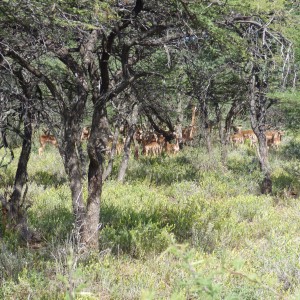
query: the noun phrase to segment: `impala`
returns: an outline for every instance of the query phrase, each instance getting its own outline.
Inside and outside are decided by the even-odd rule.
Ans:
[[[40,156],[43,152],[47,143],[51,144],[56,147],[58,146],[58,144],[56,139],[53,135],[47,134],[43,134],[45,135],[40,135],[39,139],[40,145],[40,147],[38,151]]]
[[[284,132],[279,130],[280,131],[269,131],[267,136],[267,133],[266,132],[267,142],[268,149],[270,147],[275,147],[273,148],[278,149],[280,144],[282,140],[282,136],[284,135]]]
[[[90,136],[90,128],[88,127],[84,127],[82,130],[82,131],[80,139],[81,141],[86,140],[88,140]]]
[[[177,143],[173,144],[166,142],[164,148],[165,151],[169,154],[176,154],[178,153],[180,149],[179,142],[179,138],[177,133],[174,133],[175,138],[176,142]]]
[[[194,139],[194,135],[196,130],[195,122],[196,120],[196,116],[197,108],[195,105],[192,109],[192,118],[191,123],[189,126],[182,129],[182,141],[185,145],[186,144]]]
[[[150,142],[150,143],[143,145],[143,155],[144,153],[147,157],[150,153],[150,155],[158,155],[160,152],[160,144],[159,146],[158,142]]]
[[[244,138],[243,134],[239,133],[234,133],[236,134],[232,134],[230,137],[230,140],[233,145],[237,145],[245,143],[244,142]]]
[[[241,134],[243,135],[245,141],[246,140],[250,140],[250,146],[252,147],[256,145],[258,140],[256,135],[255,134],[253,130],[241,130]]]

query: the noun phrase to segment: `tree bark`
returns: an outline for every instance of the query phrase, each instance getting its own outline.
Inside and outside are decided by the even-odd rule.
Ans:
[[[110,156],[107,167],[106,168],[103,175],[103,181],[107,180],[107,178],[111,175],[113,167],[114,160],[116,152],[116,147],[118,142],[119,134],[119,129],[118,124],[115,129],[115,131],[113,137],[112,145],[111,147]]]
[[[246,101],[244,101],[234,100],[232,104],[230,109],[227,114],[225,121],[224,128],[221,126],[219,126],[219,132],[221,143],[221,158],[223,163],[225,164],[227,160],[227,151],[230,135],[230,131],[236,117],[239,112],[245,107]],[[219,108],[220,112],[222,111]]]
[[[85,215],[85,209],[83,193],[83,179],[81,159],[77,147],[79,133],[77,128],[79,125],[75,120],[74,124],[72,116],[68,116],[65,120],[65,130],[63,140],[62,151],[62,155],[64,159],[64,164],[67,175],[69,180],[69,184],[71,192],[73,213],[75,220],[75,239],[76,241],[80,240],[79,236],[82,232],[84,227]]]
[[[183,147],[182,136],[182,125],[184,117],[183,115],[182,106],[182,97],[180,93],[178,93],[177,100],[177,114],[176,127],[176,131],[178,135],[179,143],[179,144],[181,148]]]
[[[136,130],[136,126],[138,115],[139,108],[137,104],[134,104],[134,106],[132,112],[131,119],[129,123],[129,128],[127,136],[124,145],[124,153],[120,168],[119,170],[118,179],[119,182],[124,182],[130,156],[130,145]]]
[[[260,82],[258,74],[259,71],[258,68],[253,68],[252,73],[250,92],[250,108],[251,122],[252,128],[258,139],[258,143],[259,147],[258,150],[258,154],[260,169],[263,175],[263,180],[261,184],[261,194],[268,194],[272,192],[272,186],[271,173],[268,158],[268,150],[267,146],[265,133],[266,121],[266,100],[265,95],[263,92],[263,87],[264,83]]]
[[[9,200],[9,205],[7,205],[8,211],[8,224],[13,227],[17,228],[18,232],[24,240],[28,241],[33,238],[33,233],[29,230],[27,225],[25,201],[27,189],[27,185],[24,191],[24,187],[27,183],[28,178],[27,169],[28,164],[30,157],[31,152],[32,134],[32,103],[31,99],[32,95],[33,85],[27,83],[20,67],[20,69],[14,71],[14,75],[16,76],[21,87],[24,95],[20,96],[21,103],[24,108],[24,112],[22,113],[24,126],[22,148],[18,163],[13,189],[12,193]]]
[[[102,184],[103,168],[107,143],[107,139],[109,131],[108,123],[106,115],[106,111],[105,104],[100,105],[94,108],[90,138],[88,144],[88,153],[90,161],[88,173],[88,194],[86,214],[84,230],[82,236],[82,243],[89,249],[99,250],[99,241],[98,237],[100,212],[100,202],[102,190]]]
[[[18,165],[15,177],[13,191],[10,198],[9,203],[9,212],[10,222],[14,225],[18,225],[24,222],[25,212],[24,203],[22,203],[22,194],[24,187],[27,182],[28,175],[27,172],[27,167],[30,156],[31,150],[32,130],[31,117],[28,110],[24,117],[24,136],[23,140],[21,153],[19,158]]]
[[[210,155],[211,152],[211,148],[212,150],[211,143],[211,139],[209,130],[208,117],[208,113],[207,104],[205,99],[200,99],[199,103],[200,108],[201,120],[202,133],[205,141],[206,143],[207,150]]]

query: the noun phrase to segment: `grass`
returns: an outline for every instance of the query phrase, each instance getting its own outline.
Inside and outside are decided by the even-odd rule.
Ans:
[[[288,191],[299,192],[299,178],[296,168],[300,161],[298,144],[295,140],[288,143],[278,151],[271,151],[270,156],[274,193],[268,196],[259,196],[259,183],[261,178],[255,153],[246,146],[230,151],[227,165],[223,166],[220,161],[220,151],[216,147],[209,156],[203,149],[186,148],[176,157],[141,158],[138,162],[131,159],[125,185],[115,181],[118,164],[118,159],[111,180],[104,184],[101,211],[100,252],[85,256],[77,253],[70,235],[73,219],[70,193],[60,158],[56,149],[48,148],[40,158],[34,150],[30,159],[28,200],[31,204],[28,214],[30,225],[40,232],[45,242],[42,248],[35,250],[20,245],[12,233],[7,232],[0,241],[0,299],[241,299],[300,299],[300,270],[299,255],[300,205],[299,198],[291,197]],[[7,169],[0,171],[0,192],[9,191],[16,168],[16,160]]]

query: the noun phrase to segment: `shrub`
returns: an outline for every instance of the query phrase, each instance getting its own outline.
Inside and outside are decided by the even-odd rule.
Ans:
[[[44,188],[36,185],[31,185],[28,195],[32,202],[32,205],[28,211],[29,221],[34,228],[37,228],[45,239],[50,240],[53,238],[63,240],[68,236],[71,231],[73,224],[73,216],[71,208],[71,197],[69,188],[66,184],[58,188],[52,187],[45,190]]]

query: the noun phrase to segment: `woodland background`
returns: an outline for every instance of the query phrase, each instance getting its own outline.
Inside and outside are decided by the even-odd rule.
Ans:
[[[300,147],[299,63],[300,59],[300,2],[296,0],[253,1],[229,0],[95,1],[74,0],[36,1],[3,0],[0,4],[0,147],[0,299],[300,299],[299,235]],[[165,151],[146,156],[143,150],[146,143],[138,139],[140,132],[160,136],[173,147],[180,146],[176,153]],[[231,141],[238,127],[253,130],[257,141],[252,148],[248,140],[240,144]],[[267,143],[269,131],[280,131],[284,136],[278,148]],[[39,144],[42,136],[52,139],[44,148]],[[81,140],[83,128],[88,128],[89,138]]]

